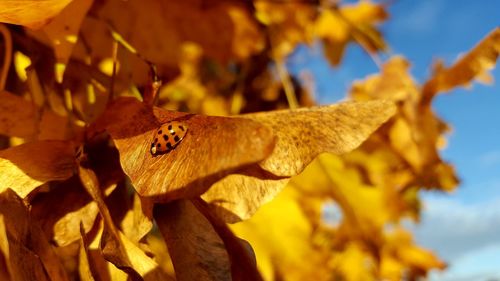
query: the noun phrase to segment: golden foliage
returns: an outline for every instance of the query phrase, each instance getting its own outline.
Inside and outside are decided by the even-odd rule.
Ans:
[[[450,126],[436,116],[431,107],[434,95],[477,80],[491,82],[488,73],[498,59],[500,40],[498,28],[452,66],[446,68],[438,63],[427,82],[419,86],[408,73],[410,63],[402,57],[390,57],[377,73],[353,84],[347,102],[316,107],[310,92],[286,71],[285,59],[298,45],[320,40],[331,65],[338,66],[349,43],[359,44],[374,57],[387,46],[377,26],[389,18],[385,6],[367,1],[346,5],[312,1],[124,1],[115,0],[1,1],[0,22],[26,26],[0,25],[5,60],[0,75],[0,280],[386,280],[416,279],[447,265],[436,256],[415,243],[401,221],[420,218],[419,189],[453,190],[459,184],[452,165],[443,161],[438,153]],[[151,145],[159,127],[174,120],[190,128],[169,153],[151,154]]]

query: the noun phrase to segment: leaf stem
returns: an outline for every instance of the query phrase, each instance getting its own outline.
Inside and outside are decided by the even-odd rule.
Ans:
[[[0,76],[0,90],[1,90],[5,89],[5,85],[11,63],[12,55],[12,40],[11,35],[9,30],[4,24],[0,24],[0,32],[2,35],[4,39],[5,44],[4,60],[1,71]]]
[[[285,65],[284,64],[283,60],[279,59],[275,59],[277,70],[284,89],[285,93],[289,106],[291,109],[295,109],[299,107],[297,99],[295,93],[294,88],[287,70]]]

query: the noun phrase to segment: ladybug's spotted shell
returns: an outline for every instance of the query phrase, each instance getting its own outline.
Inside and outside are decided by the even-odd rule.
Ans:
[[[187,135],[188,126],[181,122],[176,121],[172,121],[164,124],[156,130],[151,145],[151,149],[150,151],[152,155],[167,153],[174,149],[183,139]]]

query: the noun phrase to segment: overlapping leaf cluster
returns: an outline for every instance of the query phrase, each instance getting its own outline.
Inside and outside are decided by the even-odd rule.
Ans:
[[[451,165],[440,160],[438,150],[449,127],[432,112],[431,103],[434,95],[485,77],[499,55],[500,32],[497,28],[474,49],[448,69],[439,64],[426,84],[417,85],[408,73],[409,62],[400,56],[389,59],[379,73],[351,86],[350,102],[316,108],[307,87],[286,72],[285,59],[300,44],[321,41],[328,61],[338,66],[349,43],[359,44],[373,57],[387,47],[376,25],[388,18],[384,6],[365,1],[349,5],[310,1],[185,1],[53,0],[39,1],[0,2],[0,21],[11,25],[0,25],[4,58],[0,81],[0,280],[330,280],[367,280],[416,278],[445,265],[435,255],[413,243],[411,235],[400,225],[404,218],[418,219],[420,188],[451,190],[459,183]],[[173,152],[155,157],[149,153],[149,146],[158,125],[174,120],[188,124],[189,132]],[[151,61],[164,85],[151,80]],[[335,214],[336,220],[324,216]]]

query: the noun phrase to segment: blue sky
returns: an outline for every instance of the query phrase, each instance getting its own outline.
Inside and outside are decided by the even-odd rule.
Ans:
[[[453,163],[462,181],[458,190],[452,194],[424,193],[424,208],[421,224],[412,228],[419,243],[434,250],[451,265],[445,273],[433,273],[430,280],[484,280],[495,277],[500,279],[500,67],[491,72],[497,83],[490,87],[475,83],[472,89],[459,89],[440,96],[434,101],[434,107],[440,117],[452,125],[453,131],[448,138],[448,147],[441,153],[444,159]],[[422,82],[429,76],[431,63],[438,58],[442,59],[449,65],[500,24],[500,0],[467,1],[463,0],[397,0],[388,8],[392,18],[380,27],[390,47],[389,55],[402,54],[412,62],[411,72],[417,81]],[[316,96],[321,103],[331,103],[342,99],[353,81],[377,72],[377,67],[359,47],[350,46],[340,68],[334,69],[323,59],[321,46],[316,45],[311,48],[303,47],[290,58],[288,65],[292,72],[297,74],[304,70],[310,71],[315,78]]]

